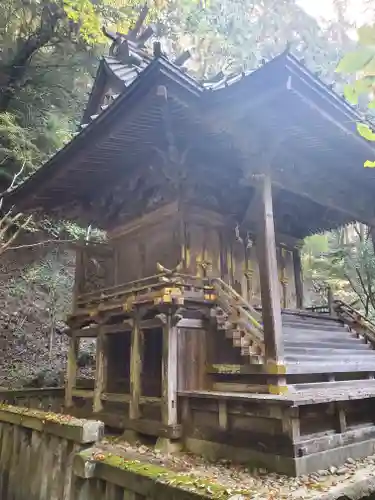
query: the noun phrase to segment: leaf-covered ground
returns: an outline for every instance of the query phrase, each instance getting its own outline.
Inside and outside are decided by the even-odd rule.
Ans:
[[[96,453],[93,458],[97,460],[104,460],[108,457],[117,456],[126,458],[134,463],[147,464],[150,471],[154,465],[159,472],[159,467],[169,471],[174,471],[177,475],[166,474],[166,481],[173,485],[191,490],[195,485],[198,490],[202,488],[202,484],[206,485],[206,492],[216,498],[218,490],[222,492],[219,497],[238,500],[269,500],[294,499],[292,500],[329,498],[324,495],[329,494],[332,499],[344,496],[347,489],[357,484],[359,489],[361,481],[375,476],[375,455],[362,460],[348,459],[341,467],[335,467],[295,478],[268,472],[264,469],[241,465],[234,465],[227,461],[220,461],[216,463],[209,462],[201,457],[185,453],[171,455],[162,453],[142,444],[136,445],[131,445],[120,438],[108,438],[101,442]]]

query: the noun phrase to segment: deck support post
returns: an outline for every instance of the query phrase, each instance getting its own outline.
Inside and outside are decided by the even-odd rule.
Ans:
[[[65,408],[73,408],[73,391],[76,384],[77,372],[77,364],[79,345],[79,339],[73,331],[69,341],[68,357],[67,366],[67,374],[65,390]]]
[[[265,360],[273,379],[269,383],[268,388],[269,392],[279,394],[286,391],[284,359],[284,350],[282,334],[282,323],[280,297],[280,286],[278,276],[275,232],[273,211],[271,178],[268,172],[262,175],[260,188],[261,192],[258,223],[258,230],[256,240],[256,248],[259,267],[259,271],[262,305],[262,314],[264,331],[265,353]]]
[[[295,283],[296,301],[296,305],[297,309],[303,309],[304,304],[303,295],[303,285],[302,268],[300,252],[299,248],[293,248],[293,261],[294,277]]]
[[[140,400],[141,396],[143,360],[143,350],[144,346],[143,337],[143,332],[140,326],[140,315],[138,309],[135,313],[133,323],[131,335],[130,366],[130,392],[129,415],[129,420],[138,420],[140,417]],[[137,433],[131,430],[125,430],[124,437],[130,442],[137,441]]]
[[[103,407],[101,396],[106,390],[108,359],[107,338],[99,328],[99,333],[97,337],[96,344],[96,365],[95,382],[93,402],[93,411],[94,413],[102,411]]]
[[[140,327],[140,319],[137,313],[134,319],[131,337],[130,371],[130,393],[129,418],[134,420],[140,418],[140,408],[141,386],[141,381],[143,358],[143,333]]]
[[[178,424],[177,407],[177,385],[178,369],[177,365],[178,349],[178,330],[176,324],[176,318],[171,310],[165,316],[165,320],[163,326],[163,343],[162,366],[162,421],[165,426],[174,426]],[[159,438],[156,447],[166,452],[177,451],[180,447],[180,443],[164,438]]]

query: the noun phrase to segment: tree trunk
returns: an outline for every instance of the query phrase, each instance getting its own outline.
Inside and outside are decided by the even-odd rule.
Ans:
[[[28,38],[20,44],[20,47],[10,63],[6,82],[3,90],[0,95],[0,112],[4,112],[8,110],[11,102],[25,75],[29,63],[32,57],[37,51],[48,43],[52,38],[55,32],[58,23],[64,16],[64,11],[52,3],[44,8],[41,17],[41,21],[40,28]]]

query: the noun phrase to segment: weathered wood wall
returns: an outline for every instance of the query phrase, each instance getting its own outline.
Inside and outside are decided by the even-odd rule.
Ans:
[[[256,253],[256,244],[254,236],[249,235],[250,239],[236,237],[235,224],[217,213],[192,207],[184,218],[184,226],[182,238],[182,253],[186,270],[190,274],[202,276],[204,272],[201,263],[205,262],[209,264],[207,276],[220,277],[229,284],[248,301],[255,305],[261,305],[259,271]],[[294,245],[298,242],[289,238],[277,235],[277,256],[281,293],[283,300],[282,307],[296,308],[296,287],[294,274],[293,251]]]
[[[76,294],[86,293],[112,286],[124,284],[157,274],[157,262],[170,269],[182,261],[184,265],[184,272],[190,275],[220,277],[254,305],[261,305],[259,274],[254,237],[250,236],[250,242],[245,236],[244,241],[236,239],[235,225],[232,221],[217,213],[193,207],[185,213],[180,212],[177,203],[171,203],[127,224],[111,232],[107,246],[89,245],[81,248],[77,254]],[[295,308],[297,304],[293,248],[297,241],[277,235],[277,256],[282,302],[282,307]],[[209,266],[205,272],[204,268],[205,262]]]
[[[157,262],[168,268],[174,268],[180,260],[180,252],[179,231],[180,225],[179,221],[178,208],[176,204],[169,204],[115,231],[110,235],[115,257],[115,276],[116,284],[126,283],[157,274]]]
[[[206,343],[206,338],[207,332],[201,329],[178,328],[178,390],[201,390],[206,388],[207,382],[206,367],[207,359],[206,354],[207,350]]]
[[[76,262],[75,285],[74,293],[76,297],[81,294],[93,292],[101,289],[110,287],[115,284],[115,278],[114,253],[111,244],[88,244],[77,247],[76,252]]]

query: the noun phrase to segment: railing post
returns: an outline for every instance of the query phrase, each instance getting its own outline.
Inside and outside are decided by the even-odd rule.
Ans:
[[[334,307],[334,300],[332,290],[330,286],[328,286],[327,289],[327,301],[328,305],[329,315],[332,316],[335,314]]]
[[[303,289],[303,283],[302,268],[301,257],[299,248],[293,248],[293,261],[294,279],[295,283],[296,301],[296,305],[297,309],[303,309],[304,304],[303,303],[304,296]]]

